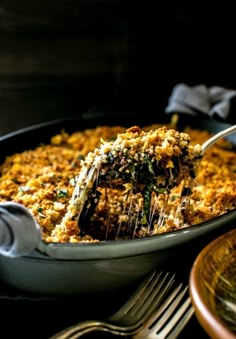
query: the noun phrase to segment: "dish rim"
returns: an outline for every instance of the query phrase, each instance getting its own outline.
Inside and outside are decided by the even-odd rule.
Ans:
[[[212,231],[216,231],[226,223],[228,224],[232,222],[236,219],[236,210],[233,210],[228,213],[206,222],[181,229],[161,234],[159,234],[148,237],[136,239],[120,240],[114,240],[97,243],[48,243],[42,242],[39,244],[37,249],[42,253],[50,257],[61,259],[92,260],[109,259],[116,259],[126,257],[136,256],[158,251],[167,250],[181,245],[201,237],[203,237]]]

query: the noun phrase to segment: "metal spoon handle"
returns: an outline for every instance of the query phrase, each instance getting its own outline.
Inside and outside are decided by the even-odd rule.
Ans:
[[[232,134],[236,132],[236,125],[234,125],[230,127],[225,129],[225,130],[219,132],[209,139],[204,143],[203,142],[202,149],[202,153],[203,153],[213,144],[220,139],[228,135]]]

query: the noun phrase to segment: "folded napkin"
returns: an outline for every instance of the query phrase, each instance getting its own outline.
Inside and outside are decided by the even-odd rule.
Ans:
[[[0,205],[0,254],[5,256],[12,257],[16,257],[25,255],[31,253],[37,246],[41,240],[41,231],[40,227],[28,209],[22,205],[11,201],[7,202],[1,202]]]
[[[165,109],[165,113],[183,113],[191,115],[197,115],[200,113],[204,114],[222,121],[227,121],[232,113],[232,104],[236,105],[236,90],[229,89],[217,86],[207,87],[203,84],[191,87],[185,84],[180,83],[175,86],[169,99],[167,107]],[[230,117],[235,121],[236,119],[236,111],[235,113],[235,117]]]

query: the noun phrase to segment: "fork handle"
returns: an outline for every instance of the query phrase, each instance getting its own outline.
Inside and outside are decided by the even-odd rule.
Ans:
[[[97,321],[90,320],[82,322],[81,322],[75,325],[73,325],[57,333],[48,339],[75,339],[80,337],[88,333],[95,331],[100,331],[112,333],[112,334],[122,336],[132,335],[136,333],[138,328],[134,328],[130,327],[128,331],[127,328],[123,328],[120,326],[113,325],[102,321]]]
[[[89,321],[84,321],[66,328],[61,331],[57,333],[48,339],[62,339],[73,338],[73,335],[76,334],[76,338],[85,334],[96,330],[96,328],[98,328],[105,325],[103,324],[105,323],[99,321],[87,320]]]

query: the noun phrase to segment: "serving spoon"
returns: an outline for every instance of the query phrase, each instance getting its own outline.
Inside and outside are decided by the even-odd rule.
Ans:
[[[202,148],[202,154],[204,154],[208,148],[220,139],[228,135],[232,134],[236,132],[236,125],[234,125],[221,131],[216,134],[209,139],[205,142],[203,143]]]
[[[21,204],[12,201],[0,203],[0,254],[9,257],[18,257],[26,255],[31,253],[37,248],[44,249],[46,245],[42,240],[41,233],[41,229],[37,222],[33,216],[28,209]],[[202,154],[204,154],[208,149],[211,146],[220,139],[228,135],[232,134],[236,132],[236,124],[219,132],[202,144]]]

